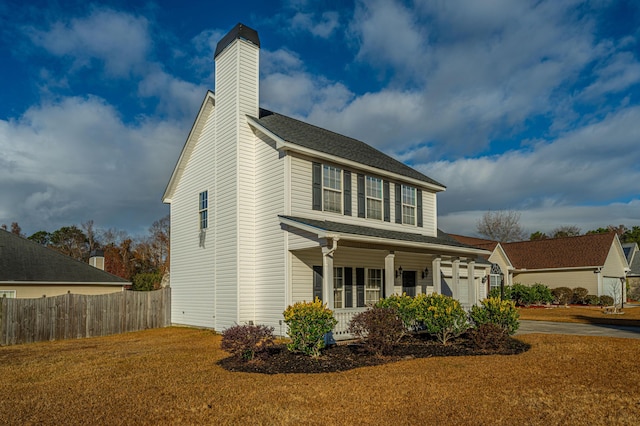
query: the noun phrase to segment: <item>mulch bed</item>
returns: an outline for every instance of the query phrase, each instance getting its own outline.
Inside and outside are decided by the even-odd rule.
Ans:
[[[406,337],[391,353],[384,356],[380,356],[367,352],[363,346],[358,343],[335,345],[324,349],[321,356],[315,359],[305,355],[289,352],[284,344],[274,346],[265,354],[251,361],[245,361],[233,356],[222,359],[217,364],[229,371],[271,374],[294,373],[318,373],[339,372],[361,367],[381,365],[388,363],[417,358],[461,356],[495,355],[515,355],[529,350],[531,346],[510,336],[500,349],[479,349],[475,348],[468,337],[462,336],[452,341],[445,346],[426,335]]]

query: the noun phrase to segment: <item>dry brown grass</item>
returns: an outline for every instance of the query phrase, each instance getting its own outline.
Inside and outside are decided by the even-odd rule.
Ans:
[[[638,424],[640,420],[640,340],[574,336],[530,335],[518,337],[533,346],[529,352],[515,356],[485,356],[417,359],[337,373],[307,375],[299,374],[265,375],[227,372],[215,363],[227,355],[220,350],[220,338],[208,331],[183,328],[167,328],[92,339],[40,343],[0,348],[0,423],[17,424],[405,424],[545,424]]]
[[[623,309],[621,314],[606,313],[602,308],[596,307],[591,307],[573,306],[567,307],[559,306],[561,307],[539,308],[519,308],[520,319],[525,320],[532,320],[561,322],[584,323],[590,323],[627,326],[635,326],[640,327],[640,307],[628,307]]]

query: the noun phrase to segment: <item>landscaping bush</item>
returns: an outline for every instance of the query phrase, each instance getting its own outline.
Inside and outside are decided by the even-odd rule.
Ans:
[[[534,283],[529,290],[529,304],[545,304],[553,302],[553,295],[549,287],[543,284],[539,283]]]
[[[600,301],[599,304],[602,306],[610,306],[614,305],[614,298],[608,295],[603,295],[599,297]]]
[[[458,336],[466,331],[469,327],[467,315],[458,301],[450,297],[438,294],[433,294],[429,295],[419,294],[414,299],[414,304],[416,311],[416,321],[422,325],[427,332],[433,335],[445,346],[450,339]]]
[[[573,296],[573,290],[567,287],[559,287],[550,290],[553,296],[553,303],[561,305],[566,305],[571,303]]]
[[[572,290],[574,291],[573,292],[572,303],[577,304],[584,304],[586,296],[589,294],[587,288],[577,287]]]
[[[325,346],[324,338],[325,334],[331,332],[338,321],[333,317],[333,312],[330,310],[316,297],[315,302],[298,302],[290,306],[283,312],[284,320],[288,327],[288,335],[292,341],[286,347],[293,352],[299,352],[314,357],[318,357],[322,348]]]
[[[600,299],[598,296],[594,295],[587,295],[585,298],[585,302],[587,305],[596,306],[600,304]]]
[[[505,285],[503,290],[504,294],[504,300],[513,300],[512,294],[512,290],[511,286]],[[501,292],[499,286],[498,288],[494,288],[490,290],[489,294],[489,298],[500,298],[501,296]]]
[[[132,285],[131,289],[135,291],[150,291],[154,290],[159,289],[162,281],[162,277],[163,277],[161,273],[138,273],[132,277]]]
[[[488,350],[500,350],[506,345],[509,333],[502,327],[493,323],[484,323],[470,331],[469,335],[472,343],[475,348],[485,351]]]
[[[390,307],[374,306],[366,311],[359,313],[352,318],[349,327],[349,332],[359,339],[370,352],[380,355],[388,354],[406,333],[406,327],[395,308]]]
[[[375,306],[383,308],[393,308],[402,321],[407,331],[411,331],[415,329],[416,325],[416,319],[414,298],[405,294],[399,295],[394,294],[378,301]]]
[[[269,327],[264,325],[236,325],[225,330],[222,334],[221,348],[237,357],[248,361],[253,359],[257,354],[266,353],[267,349],[274,344],[273,327]]]
[[[506,333],[510,335],[514,334],[519,327],[519,315],[514,302],[507,300],[501,300],[498,298],[489,298],[481,301],[481,306],[472,306],[470,314],[471,319],[477,327],[487,324],[493,324],[503,329]]]
[[[532,302],[531,292],[531,288],[525,285],[518,283],[514,283],[510,290],[510,298],[519,306],[529,306]]]

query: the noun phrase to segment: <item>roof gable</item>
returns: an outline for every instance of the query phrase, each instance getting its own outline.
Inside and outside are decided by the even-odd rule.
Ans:
[[[0,282],[6,282],[13,281],[18,282],[77,283],[112,283],[116,285],[128,284],[128,281],[53,250],[4,230],[0,230]]]
[[[289,117],[261,108],[259,119],[253,118],[253,120],[278,137],[285,141],[298,146],[366,165],[381,170],[418,180],[440,188],[444,190],[445,186],[433,179],[363,142],[304,122],[293,118]]]
[[[581,236],[518,242],[506,243],[501,245],[515,269],[545,269],[560,268],[593,267],[604,265],[611,248],[617,237],[615,233],[607,233],[603,234],[590,234]]]

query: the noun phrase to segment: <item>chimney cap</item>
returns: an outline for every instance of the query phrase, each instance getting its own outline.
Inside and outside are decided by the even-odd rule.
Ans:
[[[94,249],[90,254],[90,258],[95,257],[104,257],[104,251],[100,249]]]
[[[257,31],[241,23],[239,23],[217,43],[214,59],[228,46],[236,39],[243,39],[255,44],[259,49],[260,43]]]

